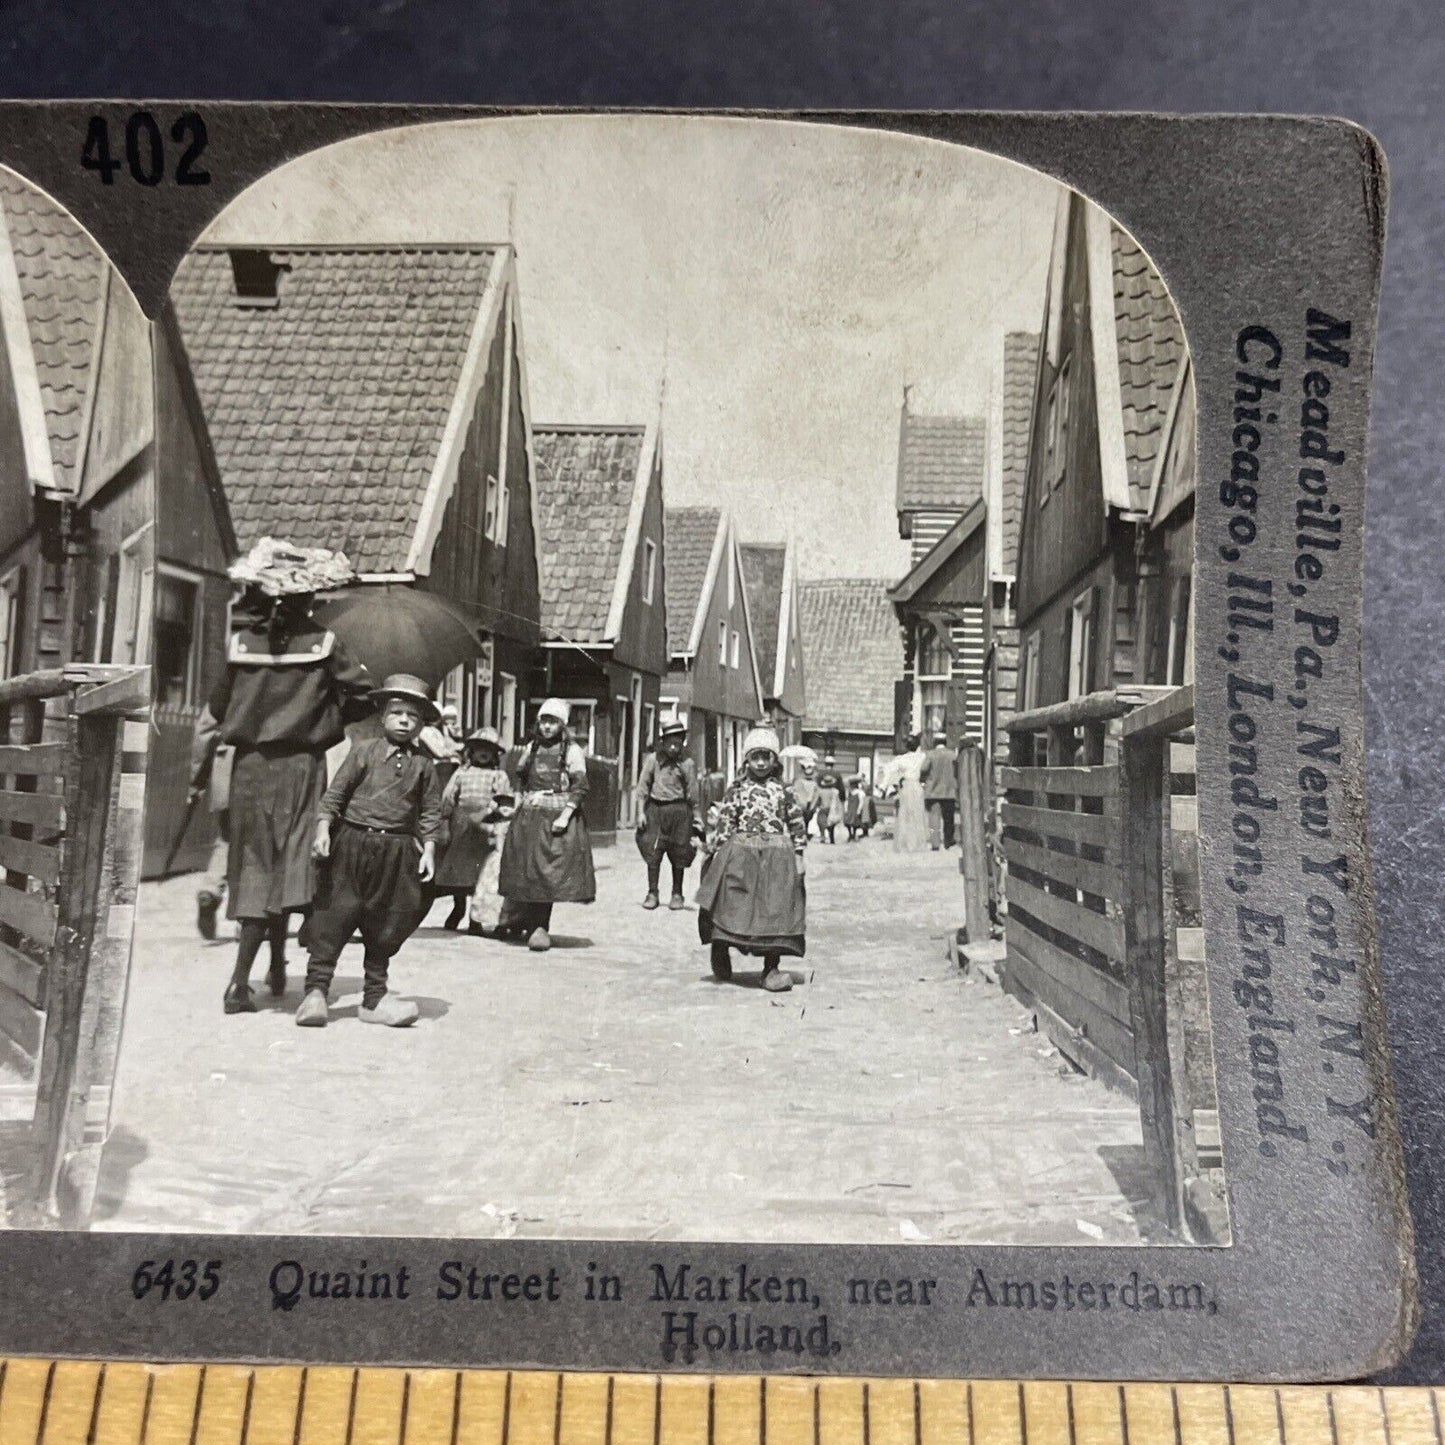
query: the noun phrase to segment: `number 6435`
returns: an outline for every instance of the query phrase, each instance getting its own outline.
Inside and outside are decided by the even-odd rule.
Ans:
[[[184,1300],[193,1297],[205,1301],[216,1294],[221,1284],[220,1261],[212,1260],[201,1263],[193,1259],[167,1260],[160,1261],[147,1260],[140,1263],[133,1274],[131,1285],[133,1295],[139,1300],[158,1293],[163,1300]]]

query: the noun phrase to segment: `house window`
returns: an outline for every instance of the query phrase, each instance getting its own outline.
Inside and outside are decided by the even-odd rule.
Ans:
[[[197,706],[200,681],[200,648],[203,632],[201,613],[202,588],[200,576],[163,564],[158,570],[155,602],[153,648],[154,668],[154,699],[157,706],[164,708],[182,708]]]
[[[734,629],[731,633],[730,646],[730,666],[734,669],[740,668],[740,633]]]
[[[1075,599],[1067,616],[1069,669],[1068,676],[1068,698],[1082,697],[1093,689],[1092,663],[1095,590],[1091,588]]]
[[[102,638],[96,661],[121,664],[146,664],[150,659],[152,600],[154,569],[151,563],[150,524],[125,539],[121,546],[114,574],[114,592],[108,633]]]
[[[728,627],[725,619],[718,622],[719,665],[725,668],[728,664]]]
[[[497,476],[488,472],[485,483],[483,531],[487,539],[494,542],[498,540],[501,516],[504,503],[502,483]]]
[[[1021,695],[1021,710],[1026,711],[1036,708],[1038,704],[1040,677],[1040,634],[1034,633],[1027,638],[1024,651],[1023,684]]]
[[[1066,357],[1063,362],[1053,386],[1054,396],[1050,406],[1050,415],[1052,428],[1049,444],[1049,477],[1051,486],[1057,488],[1065,479],[1067,468],[1068,436],[1071,416],[1071,357]]]
[[[1192,681],[1193,667],[1193,644],[1191,579],[1186,575],[1176,581],[1171,601],[1166,679],[1170,685],[1181,686]]]
[[[653,540],[645,539],[643,545],[643,602],[650,605],[654,599],[657,548]]]
[[[655,740],[657,728],[657,707],[651,704],[645,704],[642,711],[642,730],[640,742],[642,748],[650,747]]]
[[[731,556],[727,562],[727,606],[730,612],[735,605],[735,570]]]
[[[492,725],[496,727],[506,748],[511,748],[516,742],[517,685],[515,676],[503,672],[496,674],[494,704],[496,709]]]
[[[947,635],[941,628],[925,627],[920,634],[917,651],[918,709],[917,725],[927,735],[943,730],[946,725],[948,688],[952,672],[952,649]]]
[[[23,651],[24,603],[26,575],[23,566],[12,570],[0,579],[0,678],[9,678],[20,674]]]

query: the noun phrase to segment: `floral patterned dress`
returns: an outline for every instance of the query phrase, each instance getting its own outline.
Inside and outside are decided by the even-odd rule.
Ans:
[[[802,957],[805,951],[805,891],[797,861],[807,845],[805,816],[791,789],[776,777],[760,781],[744,776],[733,783],[711,812],[707,839],[708,859],[698,894],[700,935],[704,943],[724,942],[752,954],[774,953]]]

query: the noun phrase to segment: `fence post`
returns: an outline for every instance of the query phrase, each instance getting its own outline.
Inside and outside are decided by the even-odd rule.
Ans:
[[[960,849],[960,869],[964,887],[966,936],[970,943],[985,941],[990,937],[989,916],[989,870],[986,837],[988,800],[986,792],[984,754],[979,746],[969,743],[960,748],[957,761],[957,833]]]
[[[1165,1227],[1178,1233],[1182,1220],[1166,992],[1163,848],[1168,824],[1167,737],[1159,733],[1143,732],[1120,740],[1120,866],[1127,980],[1140,1114],[1147,1169]]]
[[[56,940],[47,971],[47,1011],[41,1052],[33,1130],[35,1143],[31,1197],[49,1223],[57,1220],[66,1157],[83,1143],[87,1090],[76,1087],[85,994],[107,867],[108,824],[115,782],[120,725],[117,718],[101,713],[69,719],[70,756],[65,777],[66,828],[63,845]]]

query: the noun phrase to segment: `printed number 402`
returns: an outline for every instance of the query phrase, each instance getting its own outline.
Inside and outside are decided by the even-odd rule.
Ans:
[[[132,1294],[139,1300],[158,1292],[163,1300],[196,1298],[203,1301],[216,1294],[221,1284],[219,1260],[206,1261],[203,1266],[193,1259],[159,1261],[145,1260],[136,1268],[132,1280]]]
[[[125,124],[122,149],[125,161],[117,160],[112,145],[110,126],[104,116],[94,115],[90,118],[80,158],[81,166],[98,174],[103,184],[112,185],[123,164],[133,180],[144,187],[158,186],[166,177],[166,157],[161,128],[151,111],[136,111],[129,116]],[[206,125],[198,113],[188,112],[178,117],[169,129],[170,140],[183,148],[176,162],[173,178],[176,185],[210,185],[211,175],[197,163],[206,148],[208,138]]]

